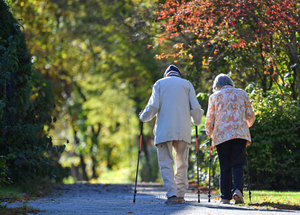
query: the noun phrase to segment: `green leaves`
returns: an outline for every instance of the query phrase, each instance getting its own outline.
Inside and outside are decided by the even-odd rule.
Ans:
[[[4,185],[10,184],[12,181],[8,178],[7,174],[8,168],[6,162],[7,164],[7,159],[8,159],[7,157],[2,155],[1,157],[0,155],[0,187]]]
[[[199,98],[201,98],[203,100],[207,99],[209,96],[209,94],[205,93],[198,93],[196,97]]]
[[[274,88],[266,93],[263,92],[262,89],[252,89],[254,85],[248,89],[253,91],[249,97],[252,99],[252,105],[256,114],[256,121],[250,129],[252,139],[252,143],[250,147],[248,147],[250,173],[252,178],[255,178],[255,186],[267,189],[298,189],[299,187],[297,181],[300,180],[300,175],[292,170],[294,168],[294,164],[300,162],[300,155],[299,151],[300,141],[299,137],[300,131],[300,118],[299,114],[300,108],[298,101],[291,101],[289,96],[286,94],[282,94],[280,90]],[[285,75],[288,79],[289,74]],[[293,178],[289,177],[293,174]]]
[[[36,106],[31,115],[46,122],[45,130],[50,130],[54,136],[63,135],[63,139],[68,138],[68,153],[64,154],[62,159],[65,165],[70,165],[82,155],[84,159],[89,161],[89,165],[98,165],[102,168],[96,168],[99,175],[103,170],[103,166],[111,169],[125,165],[133,169],[131,156],[136,150],[131,148],[135,141],[135,136],[138,131],[138,125],[137,111],[144,107],[151,92],[152,83],[163,74],[157,72],[159,67],[154,58],[155,52],[151,49],[147,49],[147,44],[152,38],[158,25],[150,23],[154,17],[152,9],[156,4],[144,4],[138,2],[114,1],[103,1],[93,0],[86,4],[81,1],[53,2],[45,0],[22,6],[18,3],[13,5],[14,14],[19,17],[23,17],[24,33],[31,39],[26,42],[33,56],[31,60],[38,72],[48,80],[47,86],[43,86],[31,80],[32,85],[31,100],[36,101],[45,97],[55,98],[57,118],[49,117],[39,113],[43,108],[43,103]],[[20,81],[25,82],[30,80],[23,76]],[[116,151],[125,151],[124,155],[120,156]],[[27,64],[22,66],[30,69],[31,65]],[[55,124],[55,130],[51,130],[53,121]],[[54,145],[58,144],[53,136]],[[19,28],[14,23],[14,29]],[[95,8],[99,9],[95,14]],[[54,97],[47,96],[48,93]],[[54,101],[49,99],[51,104]],[[27,102],[26,97],[23,102]]]
[[[64,147],[62,146],[55,151],[52,142],[48,137],[44,129],[45,125],[45,119],[50,117],[49,113],[52,111],[53,101],[48,100],[50,93],[46,91],[41,77],[35,77],[36,72],[32,67],[30,56],[25,40],[25,37],[20,30],[21,25],[15,20],[8,10],[0,14],[0,75],[0,125],[1,129],[0,136],[0,170],[1,168],[0,183],[9,182],[10,178],[15,182],[22,181],[32,178],[49,176],[51,178],[63,171],[61,167],[54,167],[52,161],[54,156],[63,151]],[[0,1],[0,9],[3,9],[3,1]],[[3,161],[2,156],[5,156],[5,167]],[[59,180],[59,177],[54,178]]]

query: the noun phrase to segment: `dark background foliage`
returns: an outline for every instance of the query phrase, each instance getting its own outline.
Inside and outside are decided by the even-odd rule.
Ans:
[[[252,145],[248,147],[248,157],[252,183],[256,189],[265,189],[292,190],[300,188],[299,182],[300,178],[299,168],[300,160],[300,116],[299,114],[300,108],[297,101],[292,101],[284,94],[279,96],[276,91],[269,91],[266,93],[259,89],[251,92],[250,97],[253,100],[252,105],[255,109],[260,111],[256,115],[256,121],[250,129],[252,140]]]
[[[11,13],[6,3],[0,0],[0,25],[1,29],[0,34],[0,103],[1,116],[0,127],[0,142],[1,170],[0,181],[15,182],[22,182],[39,177],[43,178],[47,177],[52,178],[58,181],[62,179],[64,170],[54,159],[58,154],[63,152],[65,146],[53,146],[52,140],[44,129],[46,124],[48,126],[56,120],[51,117],[50,112],[54,107],[53,96],[46,88],[50,87],[51,83],[46,82],[41,76],[38,76],[31,62],[31,57],[28,51],[24,35],[21,31],[22,26],[18,22]]]

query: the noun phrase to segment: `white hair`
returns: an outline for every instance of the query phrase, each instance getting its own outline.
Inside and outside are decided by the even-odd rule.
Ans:
[[[213,92],[219,91],[222,87],[226,85],[230,85],[230,86],[234,87],[234,84],[232,80],[228,75],[222,73],[220,74],[214,79],[213,86]]]

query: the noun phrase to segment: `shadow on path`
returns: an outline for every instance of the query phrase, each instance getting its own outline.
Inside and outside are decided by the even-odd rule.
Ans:
[[[80,215],[113,214],[140,214],[144,215],[148,214],[163,215],[172,214],[197,215],[201,214],[220,215],[224,214],[237,215],[257,215],[264,214],[281,215],[287,213],[291,214],[295,213],[299,214],[299,212],[283,210],[279,210],[273,211],[256,209],[252,207],[239,206],[235,205],[220,205],[215,203],[212,196],[212,203],[208,203],[207,193],[201,193],[200,197],[201,203],[197,202],[197,190],[191,187],[185,197],[187,203],[183,204],[169,205],[164,204],[166,191],[164,185],[157,183],[138,183],[137,188],[136,200],[133,204],[134,190],[134,184],[77,184],[68,185],[60,185],[50,194],[46,197],[41,198],[25,203],[29,206],[42,210],[37,214],[46,215],[67,215],[72,214]],[[18,207],[18,203],[9,203],[7,207]]]

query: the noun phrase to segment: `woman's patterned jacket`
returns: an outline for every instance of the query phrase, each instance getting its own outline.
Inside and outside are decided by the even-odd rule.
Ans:
[[[238,138],[247,140],[247,146],[251,144],[251,138],[249,129],[253,124],[255,120],[255,115],[251,106],[249,98],[247,94],[244,90],[235,88],[231,86],[227,85],[216,92],[210,96],[209,101],[208,108],[205,125],[206,129],[206,134],[211,138],[213,138],[213,144],[215,148],[217,145],[229,140]]]

